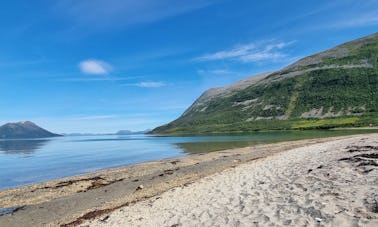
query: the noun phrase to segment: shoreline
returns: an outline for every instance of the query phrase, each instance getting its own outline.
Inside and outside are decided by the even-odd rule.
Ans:
[[[0,216],[0,226],[22,226],[26,225],[43,226],[74,226],[112,211],[147,199],[165,192],[173,188],[190,184],[213,174],[219,173],[227,169],[234,168],[245,163],[250,163],[280,153],[290,150],[311,145],[343,140],[373,136],[378,136],[378,134],[363,134],[337,137],[281,142],[207,153],[195,154],[179,158],[160,160],[123,167],[112,168],[78,176],[55,180],[7,190],[0,191],[0,209],[14,207],[14,211]]]
[[[292,149],[236,166],[203,178],[190,185],[175,188],[149,199],[117,209],[80,225],[81,227],[132,226],[368,226],[378,226],[378,165],[377,161],[378,149],[378,135],[370,135],[309,145]]]
[[[369,130],[363,129],[359,130],[309,130],[261,131],[257,133],[227,134],[222,133],[217,135],[228,137],[224,140],[217,140],[215,135],[208,135],[214,138],[204,141],[178,140],[170,144],[178,147],[168,151],[169,155],[161,155],[164,157],[142,158],[144,160],[138,160],[128,161],[128,157],[119,158],[115,159],[116,163],[98,160],[101,163],[88,163],[81,168],[78,164],[76,169],[69,165],[67,166],[67,171],[58,171],[62,168],[66,168],[64,164],[65,160],[57,164],[62,164],[56,167],[50,174],[49,171],[50,165],[46,164],[42,163],[35,166],[21,166],[21,169],[17,169],[13,172],[14,165],[18,165],[17,159],[12,161],[6,165],[7,167],[0,178],[4,180],[1,183],[0,191],[5,190],[23,187],[40,183],[89,174],[99,171],[133,165],[141,163],[169,158],[177,158],[196,153],[203,153],[254,146],[260,144],[267,144],[280,142],[322,138],[327,138],[359,134],[378,133],[378,130]],[[35,159],[39,158],[40,152],[52,152],[43,148],[45,145],[52,142],[55,144],[63,142],[60,140],[51,140],[47,137],[46,140],[42,139],[46,144],[38,148],[38,153],[34,154],[34,147],[30,150],[22,150],[17,146],[25,146],[22,144],[14,144],[8,145],[1,144],[2,151],[0,151],[0,156],[11,154],[25,154],[29,151],[28,158]],[[91,148],[74,148],[62,151],[63,156],[68,156],[67,162],[77,162],[74,156],[70,156],[70,154],[80,153],[86,150],[91,153]],[[47,156],[47,163],[51,161],[55,162],[54,156]],[[80,137],[74,136],[71,142],[80,141]],[[28,173],[27,167],[32,168],[35,174]],[[59,156],[61,151],[58,149],[53,149]],[[98,150],[99,152],[106,151],[106,147]],[[110,152],[113,157],[117,157],[118,154]],[[136,147],[129,151],[139,151]],[[17,139],[15,142],[25,141]],[[3,140],[6,142],[13,140]],[[24,175],[22,171],[26,171]],[[71,140],[71,137],[66,138]],[[32,163],[32,160],[27,161]],[[89,159],[87,161],[94,161]]]

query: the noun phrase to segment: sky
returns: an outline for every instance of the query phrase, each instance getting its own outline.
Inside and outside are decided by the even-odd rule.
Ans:
[[[279,69],[303,57],[378,31],[378,0],[289,0],[285,1],[273,0],[255,1],[243,0],[56,0],[15,0],[1,2],[0,19],[0,124],[29,120],[51,131],[59,133],[107,133],[122,130],[146,130],[170,122],[178,117],[207,89],[226,85],[256,74]]]

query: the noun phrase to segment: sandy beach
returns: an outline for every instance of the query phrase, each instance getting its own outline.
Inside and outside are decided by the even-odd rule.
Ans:
[[[378,226],[378,178],[377,163],[378,135],[373,136],[359,136],[355,138],[306,146],[268,157],[235,167],[213,175],[187,186],[175,188],[158,196],[115,211],[109,215],[104,216],[83,225],[96,226],[315,226],[319,225],[330,226]]]
[[[193,155],[177,159],[170,159],[101,171],[80,176],[52,181],[0,192],[0,209],[8,208],[9,212],[4,212],[0,217],[0,226],[229,226],[378,226],[378,169],[377,165],[378,133],[340,137],[286,142]]]

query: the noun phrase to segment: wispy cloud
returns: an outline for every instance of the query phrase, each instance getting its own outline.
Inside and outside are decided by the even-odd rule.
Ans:
[[[167,85],[163,82],[142,82],[134,84],[139,87],[146,88],[157,88],[166,86]]]
[[[96,82],[109,81],[113,82],[114,81],[128,81],[132,80],[139,79],[143,78],[143,76],[139,76],[131,77],[130,76],[124,77],[119,77],[107,76],[105,77],[84,77],[76,78],[78,77],[67,78],[63,78],[57,79],[57,81],[70,82]]]
[[[100,75],[107,74],[112,70],[112,66],[109,64],[105,62],[100,60],[96,60],[92,59],[93,60],[86,60],[79,63],[79,67],[82,73],[89,74]]]
[[[196,59],[202,61],[227,60],[234,60],[244,62],[259,62],[269,60],[274,61],[282,59],[287,57],[287,54],[281,51],[286,47],[294,43],[294,41],[288,42],[281,42],[265,41],[263,42],[246,44],[237,46],[228,50],[219,51],[214,53],[204,55]]]
[[[348,0],[334,0],[327,3],[323,5],[320,4],[318,9],[314,9],[313,11],[306,13],[300,16],[293,17],[291,21],[302,21],[307,20],[312,17],[314,20],[311,25],[306,28],[306,30],[313,30],[336,29],[340,29],[356,27],[361,27],[378,25],[378,5],[376,0],[366,0],[362,1]],[[321,15],[328,15],[325,17]]]
[[[120,85],[123,86],[131,86],[143,88],[158,88],[167,86],[168,84],[165,83],[160,81],[141,81],[143,82],[132,83],[128,83]]]
[[[363,15],[352,17],[351,17],[347,19],[341,19],[338,21],[337,22],[326,25],[326,27],[335,28],[341,28],[360,27],[367,26],[378,25],[378,10],[374,11],[376,12],[368,12]]]
[[[57,12],[61,13],[69,18],[74,22],[76,26],[88,28],[102,28],[123,27],[135,24],[153,22],[188,12],[205,7],[214,3],[214,0],[183,0],[179,1],[173,0],[137,0],[83,0],[79,1],[75,0],[60,0],[54,7]]]
[[[238,75],[241,73],[239,72],[232,71],[228,69],[213,69],[209,70],[203,69],[199,69],[201,70],[197,70],[197,73],[200,75],[205,75],[203,76],[210,75],[234,75],[232,74]]]

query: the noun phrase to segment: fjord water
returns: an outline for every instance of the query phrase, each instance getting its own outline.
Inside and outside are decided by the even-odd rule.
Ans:
[[[250,134],[234,135],[202,136],[168,137],[163,137],[143,135],[128,135],[122,136],[112,135],[90,136],[70,136],[44,139],[22,140],[0,140],[0,189],[10,188],[58,178],[71,176],[90,172],[101,169],[133,164],[147,161],[184,156],[191,153],[206,152],[231,148],[248,146],[260,143],[266,143],[309,138],[315,138],[363,133],[378,132],[375,130],[343,130],[341,131],[292,131],[258,132]]]

